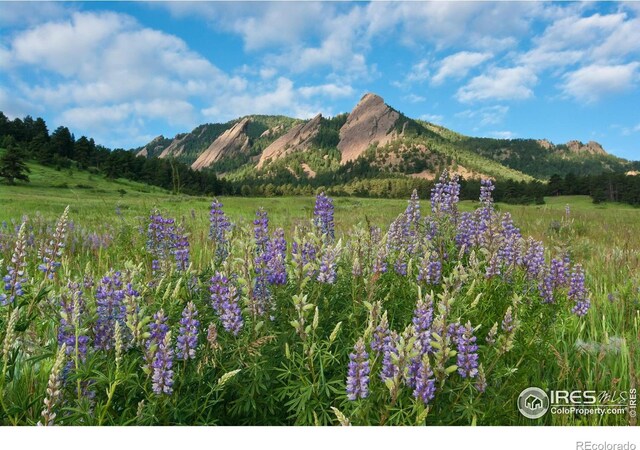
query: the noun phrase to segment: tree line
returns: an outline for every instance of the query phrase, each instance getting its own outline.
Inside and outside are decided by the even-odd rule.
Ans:
[[[5,178],[11,183],[18,173],[26,177],[25,170],[20,171],[16,167],[15,160],[33,160],[40,164],[60,170],[73,167],[96,174],[101,174],[110,179],[123,178],[156,186],[178,193],[198,195],[219,195],[225,193],[225,182],[217,178],[215,173],[194,171],[186,164],[170,159],[148,158],[136,157],[135,153],[122,149],[113,150],[98,144],[91,138],[84,136],[76,139],[73,133],[66,126],[60,126],[50,133],[45,121],[41,118],[34,119],[30,116],[9,120],[5,114],[0,111],[0,147],[6,149],[2,158],[13,161]]]
[[[50,134],[43,118],[34,119],[30,116],[10,120],[0,111],[0,147],[6,150],[0,158],[0,175],[11,183],[15,180],[28,180],[28,168],[23,162],[28,159],[60,170],[73,167],[112,179],[123,178],[160,187],[176,193],[195,195],[287,196],[296,195],[311,195],[323,191],[335,196],[352,196],[382,198],[407,198],[416,188],[421,198],[428,198],[435,181],[408,177],[383,171],[364,157],[343,165],[330,163],[338,155],[328,155],[334,158],[320,158],[331,170],[319,171],[313,179],[277,164],[268,174],[257,175],[254,171],[234,180],[219,179],[213,170],[194,171],[187,164],[171,159],[137,157],[134,152],[122,149],[111,150],[95,143],[94,139],[83,136],[77,139],[67,127],[60,126]],[[516,204],[543,204],[545,196],[568,195],[590,195],[595,203],[611,201],[640,205],[640,177],[617,172],[594,175],[552,175],[548,183],[530,181],[498,180],[494,194],[495,201]],[[461,179],[461,200],[473,200],[478,198],[480,191],[480,181]]]

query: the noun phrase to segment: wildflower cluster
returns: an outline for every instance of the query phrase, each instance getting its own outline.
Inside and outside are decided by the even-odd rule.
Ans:
[[[189,264],[190,247],[188,236],[183,227],[176,225],[174,218],[165,218],[156,210],[151,214],[149,223],[147,229],[147,248],[153,258],[152,265],[153,270],[164,272],[168,271],[173,261],[177,270],[182,271],[186,270]]]

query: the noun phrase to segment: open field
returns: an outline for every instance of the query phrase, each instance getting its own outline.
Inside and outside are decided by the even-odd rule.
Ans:
[[[273,285],[274,322],[250,313],[258,262],[252,260],[252,221],[259,206],[269,212],[270,230],[283,226],[290,251],[295,226],[308,226],[314,216],[314,198],[220,198],[230,222],[240,224],[230,235],[232,257],[225,263],[216,260],[215,246],[209,238],[209,210],[212,199],[175,196],[133,182],[109,182],[84,175],[35,168],[30,186],[0,186],[0,220],[18,225],[24,213],[35,226],[27,269],[33,279],[20,305],[19,339],[5,360],[8,368],[3,383],[4,402],[0,422],[23,424],[38,422],[56,349],[56,301],[68,294],[65,280],[92,277],[97,287],[86,289],[87,323],[75,328],[96,340],[91,323],[101,313],[95,300],[101,278],[111,269],[122,270],[136,284],[147,320],[162,307],[167,314],[174,338],[180,332],[178,321],[188,300],[197,305],[201,324],[197,361],[175,361],[176,382],[173,396],[156,395],[142,370],[145,349],[132,344],[121,363],[115,364],[114,348],[87,353],[86,359],[70,354],[72,386],[64,385],[64,402],[55,407],[62,424],[171,423],[268,424],[329,424],[338,422],[330,407],[339,408],[354,424],[616,424],[637,424],[629,410],[621,415],[558,414],[532,420],[520,416],[515,406],[519,391],[531,385],[548,390],[592,390],[614,394],[637,389],[640,363],[640,210],[617,204],[593,205],[587,197],[550,197],[543,206],[496,205],[496,213],[509,212],[525,237],[529,235],[544,242],[547,258],[567,253],[585,268],[591,306],[585,318],[575,317],[563,292],[555,305],[541,305],[519,270],[506,279],[481,277],[460,289],[443,282],[424,285],[393,274],[391,269],[380,278],[365,268],[374,261],[367,256],[363,277],[350,275],[357,256],[381,245],[352,231],[370,224],[387,231],[391,222],[407,208],[407,200],[334,198],[336,239],[343,243],[335,283],[317,283],[315,276],[305,281],[291,260],[287,262],[288,285]],[[473,324],[488,385],[485,396],[474,391],[473,383],[457,375],[438,375],[436,361],[430,362],[438,380],[435,397],[426,408],[405,389],[401,394],[380,381],[377,373],[372,373],[369,398],[351,402],[344,397],[349,355],[372,319],[369,306],[379,301],[398,333],[410,322],[420,285],[423,295],[433,289],[438,302],[457,299],[450,314]],[[154,207],[183,225],[190,245],[190,270],[171,270],[162,277],[152,271],[147,232],[149,214]],[[214,271],[237,276],[246,329],[236,337],[224,331],[209,304],[209,283]],[[38,276],[36,250],[66,206],[70,204],[68,240],[59,269],[51,282]],[[494,322],[500,324],[509,304],[517,311],[519,326],[511,351],[495,354],[485,340]],[[10,259],[16,232],[11,225],[0,227],[0,258]],[[218,323],[221,350],[208,346],[206,324]],[[299,292],[310,306],[298,312],[291,298]],[[458,261],[467,271],[484,270],[483,262],[477,267],[465,256]],[[477,202],[460,202],[459,210],[466,213],[482,206]],[[7,329],[10,309],[0,313],[0,330]],[[372,371],[385,364],[370,351]],[[445,226],[441,224],[442,245],[451,245]],[[455,273],[455,264],[444,262],[443,275]],[[87,400],[87,383],[95,385],[93,400]],[[228,391],[217,380],[229,373]],[[422,201],[422,215],[428,215],[429,199]],[[332,338],[337,322],[343,323],[340,333]],[[29,392],[37,397],[33,403],[22,397]],[[314,307],[319,308],[319,319],[314,319]],[[332,249],[326,242],[318,248]]]

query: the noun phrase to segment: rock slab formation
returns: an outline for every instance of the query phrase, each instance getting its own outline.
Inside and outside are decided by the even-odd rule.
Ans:
[[[265,148],[260,157],[257,167],[261,168],[267,160],[274,160],[295,152],[307,150],[312,145],[313,139],[317,134],[321,124],[322,115],[318,114],[314,118],[307,122],[299,124],[295,126],[282,136]]]
[[[369,93],[364,96],[349,115],[347,120],[340,130],[340,139],[338,147],[342,154],[341,164],[357,159],[375,141],[379,145],[383,145],[392,140],[397,134],[392,132],[400,116],[398,112],[387,106],[382,98],[374,94]]]
[[[249,146],[249,138],[245,132],[250,119],[244,118],[237,123],[231,128],[222,134],[210,144],[208,148],[201,153],[191,166],[192,169],[199,170],[208,167],[225,156],[240,152],[245,152]]]

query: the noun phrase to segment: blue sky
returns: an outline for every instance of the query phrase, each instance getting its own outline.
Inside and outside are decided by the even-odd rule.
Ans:
[[[205,122],[223,122],[250,113],[279,114],[307,118],[321,112],[327,116],[350,111],[364,93],[372,91],[384,97],[387,103],[411,117],[422,118],[473,136],[547,138],[558,144],[573,139],[599,141],[610,153],[640,161],[640,3],[464,2],[255,2],[123,2],[19,3],[2,3],[0,18],[0,110],[10,117],[43,116],[51,129],[66,124],[78,137],[84,133],[106,146],[130,148],[143,144],[160,134],[170,137]]]

